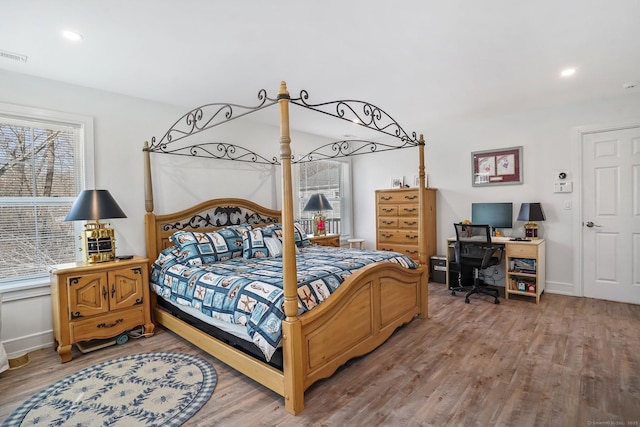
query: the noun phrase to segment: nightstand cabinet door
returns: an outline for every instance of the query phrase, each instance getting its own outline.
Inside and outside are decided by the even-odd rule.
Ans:
[[[142,303],[143,299],[143,286],[144,286],[142,269],[138,267],[116,270],[109,273],[109,281],[110,309],[113,310],[130,307]]]
[[[67,283],[69,302],[69,307],[70,319],[76,319],[105,313],[109,311],[109,300],[107,272],[67,277]]]

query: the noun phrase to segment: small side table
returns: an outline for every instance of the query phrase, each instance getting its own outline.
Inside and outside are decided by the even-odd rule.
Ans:
[[[325,246],[340,247],[340,234],[325,234],[327,235],[315,236],[310,236],[310,242],[318,245]]]
[[[364,243],[365,239],[359,238],[350,238],[346,240],[349,244],[350,249],[354,248],[363,249],[364,247]]]

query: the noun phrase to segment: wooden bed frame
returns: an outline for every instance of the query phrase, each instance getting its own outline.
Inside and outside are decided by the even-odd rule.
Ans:
[[[151,302],[154,321],[169,329],[228,365],[284,397],[285,409],[295,415],[304,409],[304,391],[317,381],[329,377],[342,365],[352,358],[366,354],[381,345],[399,327],[411,321],[416,316],[428,318],[428,269],[426,255],[426,239],[425,203],[424,139],[420,136],[419,193],[420,220],[419,241],[420,249],[418,269],[410,270],[393,263],[377,263],[358,270],[347,280],[325,302],[298,317],[297,279],[291,170],[291,156],[289,126],[289,95],[285,82],[281,82],[277,101],[280,107],[280,160],[282,168],[282,211],[269,209],[243,199],[218,199],[205,202],[179,212],[161,215],[153,214],[153,197],[148,143],[145,143],[145,202],[147,212],[145,218],[147,257],[154,261],[162,249],[170,245],[168,238],[175,230],[175,224],[179,223],[182,231],[205,231],[219,228],[214,224],[205,229],[200,225],[191,226],[193,218],[201,218],[218,208],[238,207],[252,212],[273,222],[280,221],[283,225],[283,277],[285,319],[282,324],[283,340],[282,345],[284,366],[282,371],[262,362],[190,325],[156,306],[154,297]]]

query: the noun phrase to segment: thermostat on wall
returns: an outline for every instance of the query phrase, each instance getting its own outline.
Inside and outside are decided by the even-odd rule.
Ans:
[[[573,185],[572,181],[559,181],[554,184],[554,192],[557,193],[571,193],[573,190]]]

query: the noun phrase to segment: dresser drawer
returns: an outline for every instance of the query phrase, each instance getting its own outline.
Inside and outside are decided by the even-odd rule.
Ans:
[[[418,199],[417,191],[413,191],[407,190],[402,191],[396,190],[398,191],[383,192],[377,193],[377,204],[393,204],[414,202],[417,203]]]
[[[403,229],[410,229],[417,230],[418,228],[419,222],[417,217],[399,217],[398,220],[398,228]]]
[[[401,229],[397,230],[378,230],[378,242],[383,243],[393,243],[418,244],[418,234],[417,230],[404,230]]]
[[[409,204],[407,205],[399,205],[398,208],[398,215],[401,216],[413,216],[417,218],[417,217],[419,213],[419,209],[417,204]]]
[[[378,228],[383,229],[395,229],[399,227],[399,219],[396,217],[379,217],[378,220]]]
[[[380,243],[377,248],[378,250],[387,251],[391,251],[400,253],[406,255],[415,260],[417,260],[419,255],[419,249],[417,245],[398,244],[390,243]]]
[[[379,217],[384,216],[398,216],[398,206],[396,205],[379,205],[377,214]]]
[[[145,323],[144,311],[142,305],[130,309],[118,311],[103,315],[76,321],[70,323],[71,335],[72,342],[84,341],[98,338],[103,339],[114,337],[125,331],[136,327]]]

